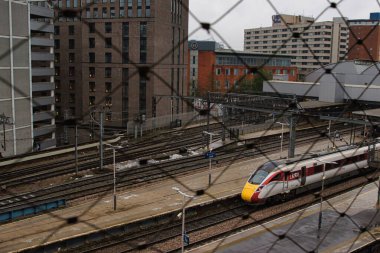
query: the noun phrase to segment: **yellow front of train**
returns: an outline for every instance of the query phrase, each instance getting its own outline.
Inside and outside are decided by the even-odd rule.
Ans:
[[[257,184],[252,184],[248,181],[247,181],[243,189],[241,194],[241,198],[246,202],[250,203],[257,202],[258,200],[258,193],[256,192],[259,187],[259,185]]]
[[[250,177],[247,181],[241,193],[241,197],[245,202],[252,203],[262,203],[266,201],[261,198],[259,198],[260,192],[262,191],[271,172],[275,170],[275,168],[279,165],[274,161],[269,161],[257,168],[257,169]]]

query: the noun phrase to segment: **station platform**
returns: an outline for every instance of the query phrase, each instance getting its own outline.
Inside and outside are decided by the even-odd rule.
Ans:
[[[322,221],[320,231],[318,228],[320,203],[307,208],[276,219],[234,235],[190,251],[189,252],[194,253],[217,252],[221,253],[262,252],[279,252],[283,253],[312,252],[350,252],[360,248],[372,242],[380,239],[380,211],[376,206],[378,187],[378,183],[372,183],[362,188],[356,189],[331,199],[323,203]],[[344,212],[344,216],[339,214]],[[365,252],[374,252],[369,250]]]
[[[281,152],[266,157],[259,156],[243,161],[235,161],[227,166],[213,166],[212,173],[212,185],[208,187],[208,169],[203,172],[152,183],[145,186],[117,193],[117,210],[113,212],[113,203],[111,195],[89,199],[82,199],[71,203],[71,207],[9,223],[0,226],[0,252],[15,252],[51,242],[63,240],[107,228],[140,220],[181,209],[182,205],[182,196],[176,193],[171,187],[177,187],[190,195],[194,195],[197,190],[203,189],[205,194],[193,199],[188,206],[197,205],[240,193],[246,181],[252,172],[260,165],[270,159],[276,159],[287,154],[287,149]],[[312,150],[319,150],[327,148],[327,141],[296,146],[296,154],[305,153],[313,144]],[[343,145],[344,142],[337,141],[336,145]],[[77,222],[67,222],[74,220],[73,217],[77,218]]]

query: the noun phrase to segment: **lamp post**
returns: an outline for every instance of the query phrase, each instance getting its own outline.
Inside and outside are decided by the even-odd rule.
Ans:
[[[185,198],[193,199],[196,197],[187,194],[183,192],[177,187],[172,187],[172,189],[183,196],[183,203],[182,214],[180,214],[182,217],[182,222],[181,243],[181,252],[183,253],[184,251],[185,229]]]
[[[322,183],[321,184],[320,202],[319,218],[318,223],[318,238],[319,236],[319,232],[321,228],[322,222],[322,212],[323,196],[324,186],[325,174],[326,164],[337,164],[336,162],[322,161],[324,160],[314,159],[317,161],[321,163],[323,163]]]
[[[280,151],[280,157],[281,157],[283,150],[283,135],[284,125],[288,125],[287,126],[290,124],[280,122],[276,122],[276,123],[281,125],[281,136]]]
[[[215,136],[220,135],[218,134],[212,133],[207,131],[203,131],[203,133],[209,135],[210,137],[210,141],[208,142],[208,146],[207,148],[209,153],[211,153],[212,150],[211,145],[212,141],[212,137]],[[212,159],[210,155],[209,160],[209,187],[211,184],[211,175]]]
[[[123,147],[119,146],[113,146],[109,144],[105,144],[105,145],[110,147],[113,151],[113,210],[116,211],[117,204],[116,187],[116,157],[115,152],[116,154],[116,149],[119,149]]]

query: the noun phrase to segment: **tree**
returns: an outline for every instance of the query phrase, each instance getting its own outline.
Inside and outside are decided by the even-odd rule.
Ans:
[[[242,80],[238,82],[238,88],[233,88],[237,91],[243,93],[251,93],[262,92],[263,90],[263,81],[266,80],[271,80],[272,78],[272,73],[264,70],[260,69],[255,75],[252,79],[248,79],[246,75]]]

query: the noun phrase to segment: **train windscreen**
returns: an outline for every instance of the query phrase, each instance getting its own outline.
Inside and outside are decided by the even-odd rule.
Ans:
[[[266,163],[265,163],[257,169],[249,179],[248,182],[252,184],[260,184],[269,174],[271,172],[278,166],[276,162],[271,161]]]

